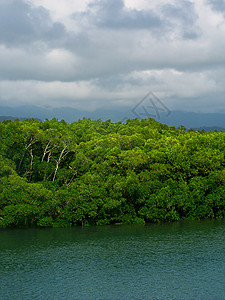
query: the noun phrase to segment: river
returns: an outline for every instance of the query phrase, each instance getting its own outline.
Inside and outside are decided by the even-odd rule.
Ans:
[[[0,299],[123,299],[225,299],[225,220],[208,220],[206,221],[191,221],[168,224],[108,226],[80,228],[80,227],[61,229],[0,229]]]

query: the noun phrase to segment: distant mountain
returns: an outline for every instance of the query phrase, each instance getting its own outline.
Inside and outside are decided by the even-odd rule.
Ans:
[[[214,131],[219,131],[217,132],[221,131],[225,131],[225,128],[221,127],[200,127],[198,128],[192,128],[195,130],[202,131],[203,130],[207,132]]]
[[[7,120],[11,120],[13,121],[18,118],[10,116],[9,116],[0,116],[0,122]]]
[[[199,129],[200,128],[207,130],[207,128],[212,128],[208,130],[219,130],[217,129],[224,130],[225,126],[225,114],[221,113],[201,113],[178,111],[172,111],[169,115],[165,112],[156,113],[152,112],[146,115],[140,113],[139,115],[134,113],[132,108],[126,108],[122,107],[117,109],[101,109],[93,111],[83,111],[68,107],[56,108],[42,108],[34,106],[20,106],[15,108],[7,107],[0,107],[0,115],[7,117],[13,116],[13,118],[33,118],[42,120],[56,118],[60,120],[63,119],[67,122],[73,122],[84,117],[92,119],[92,120],[101,119],[104,121],[110,118],[112,122],[116,122],[120,121],[124,122],[128,119],[132,119],[137,117],[141,118],[143,116],[143,118],[152,117],[156,119],[156,121],[172,126],[178,127],[178,126],[182,125],[188,129],[191,128]]]
[[[110,119],[115,122],[123,120],[127,115],[127,110],[129,113],[129,109],[123,108],[119,110],[98,110],[90,112],[91,111],[84,111],[75,109],[70,107],[54,108],[42,108],[34,106],[20,106],[18,107],[0,107],[0,115],[9,116],[14,116],[20,118],[21,116],[24,118],[37,118],[42,120],[56,118],[60,120],[63,119],[67,122],[73,122],[84,117],[94,119],[100,119],[105,120]],[[134,115],[129,114],[128,118],[134,118]]]
[[[0,122],[6,121],[9,120],[15,121],[13,120],[19,119],[21,121],[25,119],[26,119],[28,118],[24,118],[9,116],[0,116]],[[33,118],[39,121],[41,121],[41,119],[35,118]]]
[[[36,106],[20,106],[16,107],[0,107],[0,115],[3,116],[12,116],[20,119],[21,118],[34,118],[43,120],[47,118],[53,118],[54,116],[55,115],[51,114],[51,110],[43,108],[40,108]]]

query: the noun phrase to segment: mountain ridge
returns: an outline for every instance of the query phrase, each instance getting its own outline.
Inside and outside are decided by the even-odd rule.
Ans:
[[[1,106],[0,109],[0,115],[5,118],[18,119],[32,118],[42,120],[55,118],[60,120],[63,119],[69,123],[76,121],[83,118],[83,117],[92,119],[93,120],[100,119],[104,121],[109,119],[113,122],[117,122],[119,121],[124,122],[128,119],[133,119],[138,117],[132,113],[132,109],[123,107],[120,109],[101,109],[93,111],[87,111],[75,109],[70,107],[54,108],[44,108],[30,105],[30,106],[7,107]],[[180,111],[171,111],[169,115],[167,113],[163,112],[159,114],[152,115],[152,114],[148,116],[153,118],[157,121],[164,124],[177,127],[182,125],[188,129],[191,128],[201,128],[205,130],[212,127],[216,129],[225,129],[225,113],[203,113]]]

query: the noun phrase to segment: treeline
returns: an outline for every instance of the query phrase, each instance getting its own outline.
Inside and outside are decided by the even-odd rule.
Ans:
[[[54,119],[42,122],[31,119],[20,121],[3,121],[0,126],[0,227],[37,226],[43,226],[63,227],[79,225],[127,224],[134,223],[157,222],[169,222],[186,219],[223,218],[225,213],[225,132],[210,132],[187,130],[181,126],[177,129],[159,123],[152,119],[136,119],[128,120],[125,124],[99,120],[93,121],[85,118],[71,124]]]

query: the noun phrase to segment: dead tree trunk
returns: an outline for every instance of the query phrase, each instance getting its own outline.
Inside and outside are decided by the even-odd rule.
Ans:
[[[60,164],[63,159],[63,158],[71,151],[67,149],[67,146],[65,146],[61,152],[59,157],[57,161],[56,160],[56,165],[53,177],[53,180],[52,180],[54,183],[56,176],[57,172]]]

